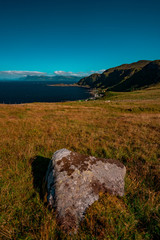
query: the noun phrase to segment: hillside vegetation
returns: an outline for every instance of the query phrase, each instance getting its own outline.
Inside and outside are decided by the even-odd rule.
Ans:
[[[132,91],[136,89],[145,88],[143,87],[148,87],[153,84],[159,83],[160,81],[160,60],[150,61],[143,60],[130,64],[124,64],[120,66],[108,69],[101,74],[93,74],[88,77],[82,78],[78,83],[79,85],[88,86],[92,88],[106,88],[111,91]]]
[[[160,88],[156,87],[152,87],[147,89],[130,93],[117,93],[109,92],[102,100],[59,103],[37,103],[17,105],[0,104],[0,146],[1,180],[0,184],[1,190],[0,239],[75,239],[87,239],[128,240],[132,239],[141,240],[149,240],[160,239],[160,183],[159,179],[160,173]],[[55,213],[47,208],[45,194],[43,190],[43,181],[50,158],[55,151],[62,148],[66,148],[70,150],[99,157],[118,159],[126,166],[127,172],[125,182],[125,196],[121,197],[111,196],[107,194],[101,194],[99,201],[95,202],[87,211],[84,219],[81,223],[78,233],[73,236],[65,235],[56,224]]]

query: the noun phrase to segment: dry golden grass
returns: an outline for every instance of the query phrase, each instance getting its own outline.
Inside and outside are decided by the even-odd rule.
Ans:
[[[84,102],[50,103],[39,103],[16,105],[0,105],[0,142],[1,180],[0,184],[1,188],[1,205],[0,228],[1,239],[118,239],[160,239],[159,208],[160,197],[159,193],[160,187],[159,179],[160,141],[160,90],[159,96],[156,89],[155,99],[152,92],[152,98],[147,98],[148,94],[144,89],[143,92],[136,95],[136,99],[130,98],[130,93],[123,93],[124,97],[114,98],[109,102],[103,100]],[[125,196],[121,198],[105,195],[100,196],[100,200],[94,203],[87,211],[85,219],[81,224],[78,233],[74,236],[67,236],[59,230],[55,219],[54,212],[49,211],[45,205],[42,192],[42,183],[49,160],[54,152],[62,148],[67,148],[71,150],[100,157],[119,159],[127,168]]]

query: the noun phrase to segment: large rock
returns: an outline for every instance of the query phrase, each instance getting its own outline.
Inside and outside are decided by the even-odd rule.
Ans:
[[[62,149],[55,152],[49,164],[46,176],[48,197],[48,201],[49,205],[56,208],[57,216],[59,223],[63,229],[69,232],[76,231],[79,222],[83,217],[87,207],[94,203],[99,197],[99,192],[108,192],[112,194],[117,195],[124,196],[124,180],[126,169],[124,165],[120,162],[116,160],[110,159],[96,158],[92,156],[85,156],[78,153],[72,152],[66,149]]]

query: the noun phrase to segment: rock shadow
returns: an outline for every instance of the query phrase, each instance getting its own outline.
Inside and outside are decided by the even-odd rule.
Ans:
[[[45,190],[45,178],[48,167],[50,160],[51,159],[40,156],[36,156],[31,159],[32,172],[33,178],[33,185],[36,191],[39,193],[41,200],[44,200],[44,196],[46,191]]]

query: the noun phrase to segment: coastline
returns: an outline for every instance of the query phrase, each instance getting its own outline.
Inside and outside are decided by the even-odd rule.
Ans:
[[[88,86],[79,85],[75,83],[76,84],[65,84],[61,83],[63,84],[50,84],[46,85],[49,86],[53,87],[51,86],[56,87],[56,86],[63,87],[79,87],[88,89],[88,90],[92,97],[85,99],[85,101],[91,100],[95,100],[100,97],[98,93],[98,90],[96,89],[94,89]]]
[[[76,84],[65,84],[62,83],[58,84],[47,84],[47,86],[52,86],[50,87],[54,86],[55,88],[55,86],[66,87],[77,87],[90,88],[89,86],[82,86],[75,83]]]

